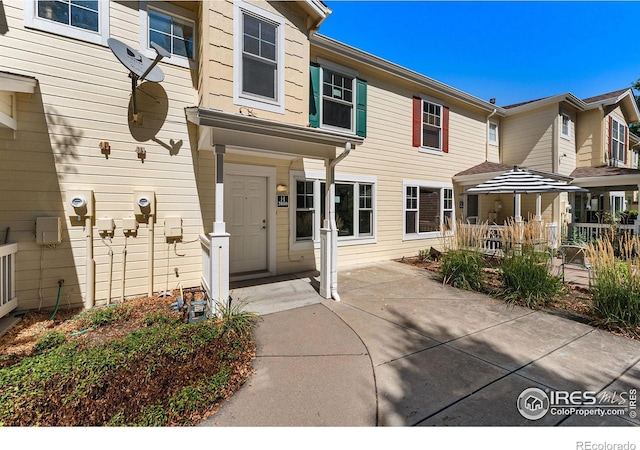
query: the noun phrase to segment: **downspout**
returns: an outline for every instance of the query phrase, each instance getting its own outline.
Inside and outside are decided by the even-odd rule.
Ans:
[[[486,131],[485,152],[485,161],[488,161],[489,147],[489,140],[488,142],[489,136],[489,120],[492,116],[496,114],[497,110],[498,109],[494,108],[493,112],[487,116],[486,121]],[[497,135],[498,141],[499,142],[500,142],[499,138]]]
[[[337,228],[335,206],[335,167],[340,162],[349,154],[352,148],[352,143],[346,142],[344,151],[335,159],[331,161],[330,160],[329,169],[331,176],[331,180],[326,180],[330,183],[329,188],[329,195],[327,198],[329,205],[329,229],[332,237],[331,242],[331,263],[330,286],[331,297],[337,301],[341,301],[340,297],[337,291]]]

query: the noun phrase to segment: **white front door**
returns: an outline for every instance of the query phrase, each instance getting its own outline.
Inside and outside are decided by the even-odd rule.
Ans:
[[[268,270],[268,244],[267,177],[229,174],[225,178],[225,203],[224,207],[227,230],[230,235],[230,274],[240,274],[250,272],[263,272]]]

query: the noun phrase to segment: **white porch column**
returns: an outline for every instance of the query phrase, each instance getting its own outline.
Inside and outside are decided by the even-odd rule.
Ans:
[[[326,213],[321,230],[321,263],[320,295],[327,299],[332,298],[332,291],[337,292],[337,227],[335,219],[335,168],[332,160],[326,159],[325,162],[326,175],[325,208]]]
[[[514,218],[516,222],[522,222],[521,209],[521,194],[516,192],[515,197],[515,205]]]
[[[536,197],[536,215],[535,220],[538,221],[542,221],[541,208],[541,198],[542,194],[540,193],[538,193]]]
[[[226,231],[224,219],[224,179],[223,181],[225,145],[215,145],[216,163],[216,175],[215,179],[216,183],[215,196],[215,214],[213,226],[213,232],[209,235],[211,240],[210,257],[210,276],[209,285],[211,289],[211,295],[209,309],[211,315],[218,316],[220,313],[220,307],[227,304],[229,296],[229,240],[230,236]]]

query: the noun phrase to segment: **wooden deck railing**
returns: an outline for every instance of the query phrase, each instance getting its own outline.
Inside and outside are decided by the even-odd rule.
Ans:
[[[0,318],[6,315],[17,307],[17,298],[15,292],[15,258],[18,249],[18,245],[14,243],[10,244],[0,245]]]

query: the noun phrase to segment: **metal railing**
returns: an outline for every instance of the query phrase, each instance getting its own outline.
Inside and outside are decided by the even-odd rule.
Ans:
[[[17,298],[15,292],[15,255],[17,254],[18,246],[16,243],[10,244],[0,245],[0,318],[6,315],[17,307]]]
[[[614,224],[616,225],[597,223],[573,223],[569,225],[568,240],[572,242],[591,242],[598,239],[602,235],[607,233],[613,227],[634,235],[640,234],[639,231],[640,224],[637,220],[635,224]]]

